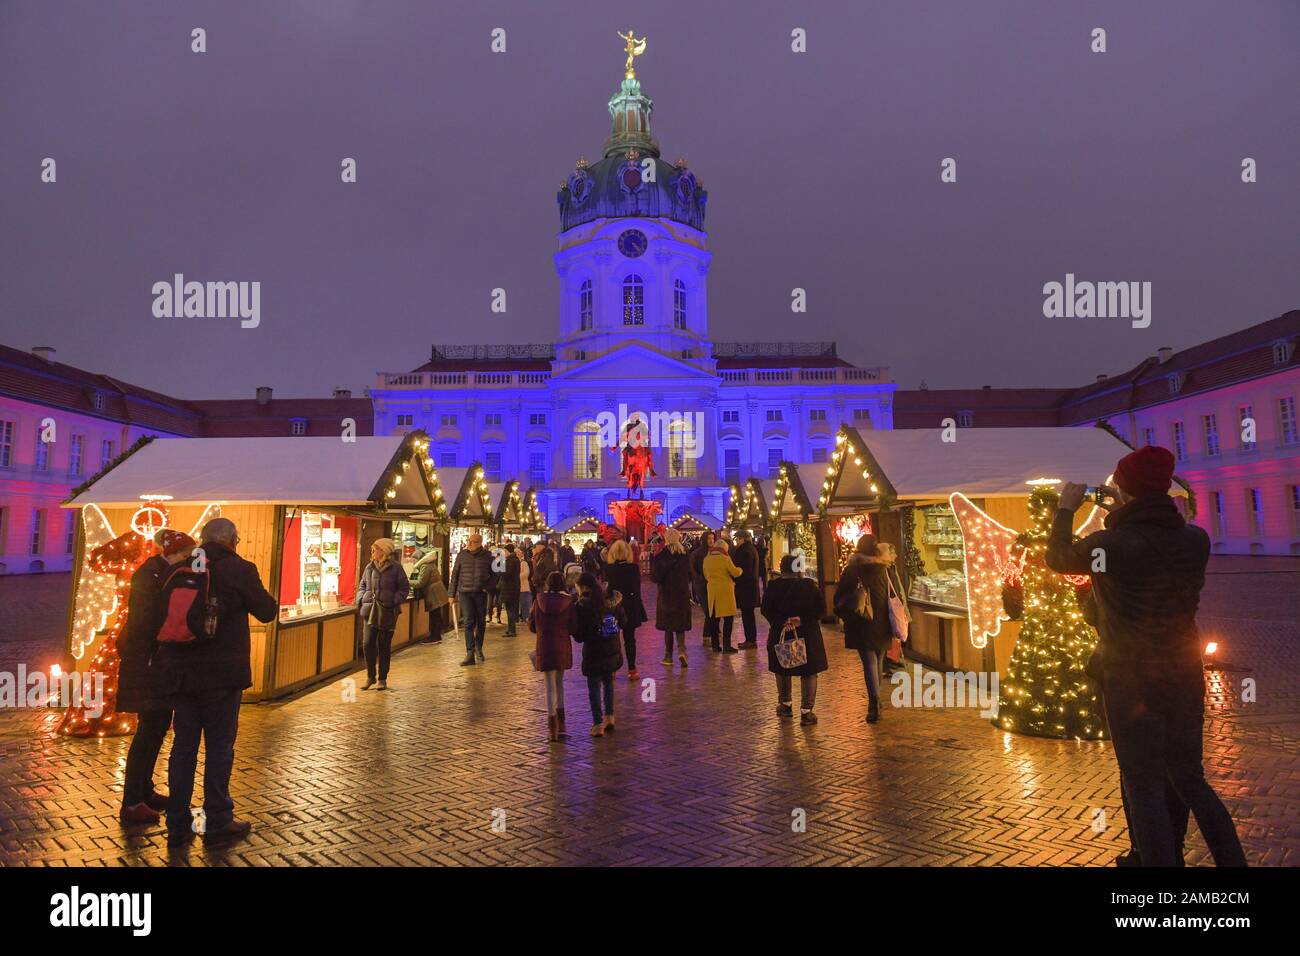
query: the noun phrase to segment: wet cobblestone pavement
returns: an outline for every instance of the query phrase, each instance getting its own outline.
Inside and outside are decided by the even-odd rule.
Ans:
[[[1114,760],[1107,744],[1048,741],[1003,734],[971,710],[887,710],[879,725],[867,725],[860,667],[837,633],[827,633],[831,669],[822,679],[815,727],[776,719],[773,683],[760,652],[719,657],[700,647],[698,626],[689,641],[690,668],[661,666],[659,632],[641,627],[640,675],[654,680],[653,693],[620,677],[616,688],[617,733],[589,739],[585,682],[575,669],[566,682],[571,737],[559,745],[546,744],[543,688],[527,659],[532,637],[503,638],[499,627],[489,628],[486,665],[461,669],[462,646],[455,635],[395,655],[390,691],[360,693],[348,704],[338,681],[286,702],[244,706],[232,789],[238,813],[256,824],[250,838],[231,846],[167,851],[161,827],[126,832],[116,817],[128,738],[81,742],[54,736],[57,711],[0,711],[0,863],[50,865],[226,864],[763,865],[1106,865],[1126,843]],[[1251,864],[1286,865],[1300,862],[1300,613],[1300,568],[1283,563],[1281,572],[1214,575],[1207,586],[1201,627],[1221,642],[1226,671],[1212,673],[1206,733],[1206,772],[1236,820]],[[28,603],[17,609],[13,577],[0,582],[0,659],[39,662],[58,649],[67,577],[51,575],[18,589]],[[1187,861],[1210,862],[1193,825]],[[1241,703],[1240,681],[1258,681],[1258,702]],[[1109,825],[1100,833],[1091,828],[1098,808]],[[801,810],[806,816],[806,833],[791,828]]]

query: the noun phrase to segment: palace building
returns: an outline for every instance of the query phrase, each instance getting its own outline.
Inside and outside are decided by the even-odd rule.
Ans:
[[[622,431],[633,420],[650,426],[656,476],[647,482],[646,497],[659,500],[667,520],[687,512],[723,519],[728,488],[752,476],[773,477],[781,460],[824,462],[833,449],[838,425],[890,429],[894,387],[885,368],[859,368],[837,356],[835,342],[727,343],[710,339],[708,277],[711,257],[705,223],[708,192],[684,160],[666,161],[651,131],[652,104],[635,75],[630,48],[626,77],[607,104],[612,126],[599,161],[580,159],[557,194],[561,230],[554,259],[559,295],[557,337],[553,344],[434,346],[429,361],[410,372],[382,373],[371,391],[377,435],[423,428],[431,437],[431,452],[438,467],[483,463],[489,482],[515,478],[536,489],[551,525],[584,513],[609,521],[609,502],[627,497],[619,474]],[[601,426],[617,420],[616,432]]]

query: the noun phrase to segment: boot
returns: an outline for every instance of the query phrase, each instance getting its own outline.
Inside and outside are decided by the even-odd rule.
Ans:
[[[567,737],[566,718],[566,712],[564,708],[556,708],[557,734],[560,739]]]
[[[551,714],[548,718],[548,742],[557,742],[559,738],[558,735],[558,727],[557,716]]]

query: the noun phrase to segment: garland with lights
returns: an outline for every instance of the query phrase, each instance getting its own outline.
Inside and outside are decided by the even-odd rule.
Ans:
[[[140,449],[155,439],[156,435],[142,435],[135,441],[96,473],[72,490],[64,501],[64,503],[70,502]]]
[[[1055,738],[1102,739],[1102,723],[1096,712],[1093,689],[1084,669],[1098,639],[1094,630],[1085,620],[1076,591],[1076,579],[1058,574],[1045,565],[1047,542],[1059,498],[1051,488],[1039,487],[1029,497],[1030,528],[1018,535],[1012,548],[1011,565],[1001,570],[1007,613],[1020,610],[1021,627],[1012,659],[1000,683],[1000,703],[993,724],[1001,729],[1029,735]]]
[[[916,544],[916,526],[915,521],[916,509],[912,507],[901,508],[901,514],[904,549],[904,559],[909,581],[927,575],[923,556]]]

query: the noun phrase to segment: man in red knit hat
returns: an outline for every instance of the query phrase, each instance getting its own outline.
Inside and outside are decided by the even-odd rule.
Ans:
[[[1073,514],[1084,501],[1085,485],[1065,482],[1047,546],[1046,565],[1061,573],[1089,573],[1096,602],[1105,711],[1119,766],[1136,847],[1144,866],[1174,866],[1180,863],[1165,794],[1166,780],[1193,814],[1218,866],[1245,866],[1245,858],[1229,812],[1205,779],[1202,765],[1204,696],[1202,646],[1195,619],[1211,545],[1206,531],[1185,521],[1168,494],[1174,474],[1175,457],[1167,449],[1150,445],[1121,458],[1114,471],[1118,505],[1109,505],[1104,529],[1072,544]]]

